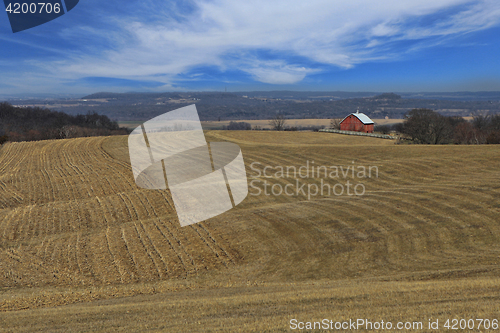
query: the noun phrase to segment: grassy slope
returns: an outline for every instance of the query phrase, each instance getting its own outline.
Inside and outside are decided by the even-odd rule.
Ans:
[[[407,320],[456,316],[491,317],[498,312],[498,283],[500,195],[499,148],[494,146],[398,146],[387,140],[322,133],[230,132],[207,132],[207,141],[234,141],[242,147],[249,176],[256,175],[249,167],[255,160],[263,165],[303,166],[308,159],[318,165],[359,165],[380,167],[379,178],[363,179],[367,192],[363,197],[335,196],[314,197],[310,202],[303,196],[249,196],[238,208],[196,226],[180,228],[169,204],[170,194],[137,190],[130,175],[125,137],[82,139],[31,143],[9,144],[0,152],[1,222],[2,249],[0,253],[3,275],[0,308],[11,311],[0,314],[6,325],[20,331],[60,326],[67,328],[109,329],[124,322],[138,330],[148,327],[179,331],[227,327],[261,330],[286,329],[288,320],[295,317],[303,320],[365,317],[388,320]],[[294,184],[296,179],[266,179],[271,183]],[[48,308],[47,307],[84,301],[94,302]],[[308,179],[306,183],[319,184],[319,179]],[[253,313],[260,319],[249,318]]]

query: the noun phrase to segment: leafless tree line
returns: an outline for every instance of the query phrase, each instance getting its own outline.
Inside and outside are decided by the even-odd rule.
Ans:
[[[450,143],[461,144],[500,144],[500,115],[477,115],[473,117],[472,121],[467,121],[461,117],[447,117],[429,109],[412,109],[406,116],[405,122],[398,127],[397,129],[415,143],[428,144],[446,144]]]
[[[22,108],[13,106],[8,103],[4,102],[0,104],[0,143],[7,141],[28,141],[82,137],[127,134],[127,130],[119,127],[117,123],[112,121],[106,116],[97,114],[96,112],[89,112],[85,115],[80,115],[74,116],[63,113],[35,107]]]

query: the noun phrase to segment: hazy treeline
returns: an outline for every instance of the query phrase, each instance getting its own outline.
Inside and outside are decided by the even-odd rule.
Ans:
[[[251,124],[246,122],[240,122],[230,121],[229,125],[223,127],[224,130],[251,130],[252,128]]]
[[[472,121],[468,121],[461,117],[456,117],[444,116],[430,109],[412,109],[406,116],[405,123],[394,125],[393,129],[406,135],[413,143],[428,144],[500,144],[500,114],[492,115],[477,115],[473,117]],[[384,127],[383,130],[388,130]]]
[[[98,114],[90,111],[86,114],[73,116],[62,112],[52,111],[48,109],[34,107],[22,108],[13,106],[3,101],[0,105],[0,142],[11,141],[29,141],[53,139],[59,139],[80,137],[127,134],[127,130],[119,127],[118,123],[110,120],[107,116]]]
[[[195,103],[201,120],[211,121],[222,120],[226,121],[263,120],[270,119],[277,113],[283,113],[287,119],[321,119],[342,118],[358,109],[373,119],[381,119],[387,116],[391,119],[402,119],[405,113],[414,108],[426,108],[438,110],[441,114],[451,116],[468,116],[487,110],[492,113],[500,113],[500,94],[496,92],[477,94],[473,93],[441,94],[407,94],[403,96],[389,93],[379,95],[371,93],[319,92],[282,92],[245,92],[235,93],[213,92],[176,92],[154,93],[99,93],[72,100],[26,100],[20,101],[23,105],[46,104],[49,109],[60,110],[73,115],[85,113],[90,108],[96,109],[99,113],[120,121],[140,121],[153,118],[166,112]],[[61,104],[65,105],[63,110]]]

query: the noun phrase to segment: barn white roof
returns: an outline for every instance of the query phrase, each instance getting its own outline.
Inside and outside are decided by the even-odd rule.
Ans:
[[[352,113],[347,116],[340,122],[342,122],[348,117],[351,115],[353,115],[357,117],[362,123],[366,125],[370,124],[374,124],[374,123],[368,116],[363,113]]]

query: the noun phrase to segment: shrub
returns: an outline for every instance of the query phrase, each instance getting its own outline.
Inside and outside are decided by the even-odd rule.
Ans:
[[[225,129],[230,130],[251,130],[251,124],[244,122],[239,122],[231,121],[228,126],[224,126]]]
[[[391,126],[387,125],[377,125],[379,126],[375,126],[374,129],[375,132],[379,132],[383,134],[389,134],[391,131]]]
[[[4,136],[0,136],[0,145],[2,145],[9,140],[8,136],[6,135],[2,135]]]
[[[486,140],[486,143],[489,144],[500,144],[500,132],[498,131],[494,131],[489,134]]]

